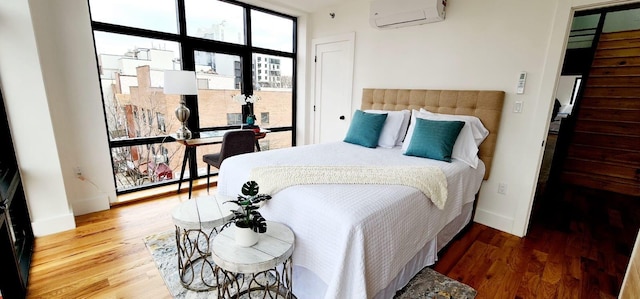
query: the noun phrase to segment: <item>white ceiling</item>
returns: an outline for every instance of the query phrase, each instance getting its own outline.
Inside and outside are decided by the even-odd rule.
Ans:
[[[266,0],[269,2],[282,5],[309,13],[311,13],[325,7],[335,5],[349,0]]]

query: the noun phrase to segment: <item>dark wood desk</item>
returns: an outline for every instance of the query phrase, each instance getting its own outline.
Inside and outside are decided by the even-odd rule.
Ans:
[[[193,180],[198,177],[197,166],[196,148],[203,145],[220,144],[222,143],[224,134],[229,131],[236,130],[238,129],[229,129],[231,130],[210,131],[206,131],[194,133],[194,138],[188,139],[176,139],[177,142],[185,146],[185,150],[182,164],[177,193],[180,193],[185,170],[187,163],[189,166],[189,199],[191,197],[193,186]],[[261,151],[258,140],[265,138],[270,131],[261,128],[259,132],[256,132],[256,141],[255,143],[257,151]]]

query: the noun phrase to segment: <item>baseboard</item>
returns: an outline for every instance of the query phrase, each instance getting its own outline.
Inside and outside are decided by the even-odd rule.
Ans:
[[[73,213],[69,213],[56,217],[47,219],[42,221],[38,221],[32,222],[32,226],[33,232],[36,237],[48,235],[64,231],[71,230],[76,228],[75,219]]]
[[[478,207],[475,213],[474,221],[481,224],[512,234],[514,233],[512,231],[514,219],[501,215],[479,208]]]
[[[71,203],[73,210],[74,215],[76,216],[110,209],[109,199],[106,194],[100,194],[90,198],[74,201]]]

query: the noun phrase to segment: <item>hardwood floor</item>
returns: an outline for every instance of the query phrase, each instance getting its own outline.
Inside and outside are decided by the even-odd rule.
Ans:
[[[155,232],[173,229],[170,211],[182,201],[187,200],[187,192],[183,192],[179,195],[172,195],[152,200],[132,203],[115,207],[107,211],[93,213],[76,217],[77,229],[48,236],[36,238],[32,266],[29,279],[28,298],[171,298],[169,293],[148,251],[143,242],[142,238]],[[206,189],[194,190],[194,196],[206,195]]]
[[[618,293],[637,231],[640,226],[640,200],[586,190],[564,190],[558,198],[543,200],[536,204],[529,233],[525,238],[519,238],[479,224],[473,224],[467,232],[444,251],[433,269],[472,286],[479,292],[477,298],[615,298]],[[77,226],[75,230],[37,238],[29,283],[28,298],[171,298],[142,239],[149,234],[174,228],[169,215],[172,208],[187,198],[184,192],[180,196],[172,195],[153,200],[119,206],[106,211],[76,217]],[[206,190],[195,190],[194,196],[206,194]]]
[[[593,190],[566,188],[557,192],[552,198],[539,200],[535,205],[528,234],[522,239],[475,223],[464,236],[450,245],[433,269],[473,287],[478,291],[478,298],[617,298],[636,236],[640,227],[640,199]]]

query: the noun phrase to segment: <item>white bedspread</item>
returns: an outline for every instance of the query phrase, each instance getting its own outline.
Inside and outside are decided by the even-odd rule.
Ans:
[[[338,184],[316,185],[296,185],[277,192],[270,201],[261,208],[261,213],[267,220],[281,222],[291,227],[297,237],[292,261],[295,266],[307,269],[322,280],[326,286],[322,294],[310,294],[304,292],[305,281],[298,281],[295,270],[293,284],[294,292],[298,298],[371,298],[388,285],[408,261],[450,221],[460,213],[463,204],[473,201],[482,181],[484,163],[474,170],[462,162],[455,161],[450,163],[402,155],[399,147],[392,149],[377,148],[372,149],[341,142],[312,145],[240,155],[226,159],[222,164],[218,180],[218,194],[225,196],[236,196],[240,191],[242,184],[248,180],[252,168],[269,165],[402,166],[434,165],[440,167],[447,177],[448,197],[444,210],[440,210],[418,190],[412,187],[396,185],[346,185]]]

